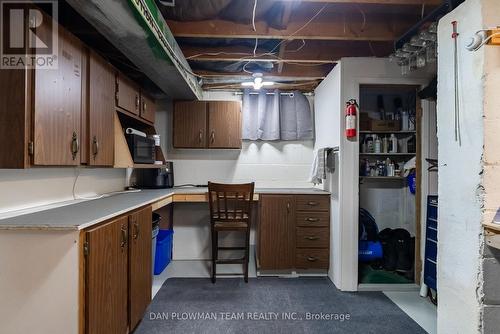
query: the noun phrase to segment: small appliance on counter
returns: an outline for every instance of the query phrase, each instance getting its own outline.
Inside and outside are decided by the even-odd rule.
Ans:
[[[172,188],[174,185],[173,166],[173,162],[166,162],[164,167],[155,168],[135,169],[136,177],[136,184],[138,188],[145,189],[149,189]]]
[[[126,138],[129,149],[134,163],[143,164],[154,164],[156,160],[156,152],[155,139],[144,136],[138,131],[134,133],[129,128],[126,132]]]

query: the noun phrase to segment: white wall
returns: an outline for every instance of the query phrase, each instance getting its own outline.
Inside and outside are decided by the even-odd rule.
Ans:
[[[174,175],[175,185],[188,184],[205,184],[209,181],[231,183],[255,182],[257,187],[278,187],[307,188],[313,185],[308,181],[313,155],[313,141],[275,141],[271,142],[249,141],[243,141],[241,150],[174,149],[172,145],[172,101],[163,101],[160,105],[160,110],[157,114],[156,129],[162,137],[162,145],[168,161],[174,161]],[[210,259],[208,206],[204,204],[190,204],[176,205],[174,216],[174,260],[205,259]],[[204,100],[236,100],[241,101],[241,97],[229,92],[204,92]],[[227,237],[226,242],[231,243],[235,242],[234,238]],[[251,244],[254,244],[254,232],[251,236]]]
[[[340,62],[318,88],[315,93],[316,116],[318,124],[321,116],[331,121],[323,126],[316,125],[316,138],[322,138],[332,145],[338,142],[340,147],[338,170],[338,186],[334,186],[338,191],[338,204],[334,201],[332,205],[332,219],[333,227],[338,233],[333,232],[331,241],[333,254],[333,280],[337,287],[346,291],[357,291],[358,282],[358,252],[357,248],[358,240],[359,181],[359,140],[347,140],[344,136],[344,119],[343,114],[346,101],[353,98],[359,101],[359,85],[364,84],[393,84],[426,85],[432,76],[434,69],[429,67],[424,71],[412,72],[410,76],[402,77],[398,66],[383,58],[342,58]]]
[[[498,69],[499,49],[492,47],[485,47],[476,52],[466,51],[462,44],[478,30],[499,24],[500,3],[495,0],[468,0],[440,20],[438,32],[439,50],[438,95],[437,118],[439,162],[439,183],[438,274],[437,278],[439,295],[438,314],[438,331],[442,333],[474,333],[481,332],[481,308],[484,298],[482,289],[483,275],[481,268],[483,238],[481,221],[490,221],[494,212],[498,207],[498,169],[494,164],[498,159],[498,104],[495,105],[494,96],[498,96],[498,82],[488,85],[488,79]],[[455,141],[454,124],[455,118],[454,99],[455,87],[454,82],[453,41],[450,37],[452,33],[452,23],[455,19],[458,23],[459,37],[458,59],[459,69],[459,80],[458,89],[460,100],[461,145]],[[496,69],[486,65],[485,56],[488,52],[492,61],[497,62]],[[491,151],[484,151],[486,137],[489,141]],[[498,284],[498,274],[491,278],[494,286]],[[487,99],[484,91],[488,88],[492,94]],[[494,202],[485,201],[492,193]],[[488,115],[485,111],[490,105],[493,108]],[[492,183],[487,183],[488,175],[491,179]]]
[[[120,190],[124,190],[125,180],[125,169],[87,168],[43,168],[41,167],[22,170],[14,170],[0,169],[0,218],[7,217],[10,211],[54,204],[60,202],[73,200],[73,188],[78,172],[80,173],[75,189],[75,193],[80,196],[88,197],[103,193]]]
[[[341,146],[341,140],[340,136],[339,125],[342,121],[341,106],[342,106],[341,95],[341,83],[340,66],[336,66],[320,84],[315,91],[314,107],[315,111],[315,130],[316,136],[315,149],[326,147],[332,147]],[[340,287],[345,279],[342,277],[343,269],[350,264],[343,261],[341,248],[345,246],[344,239],[340,238],[341,232],[341,218],[342,202],[343,198],[339,196],[339,176],[342,168],[339,164],[339,159],[340,153],[335,155],[335,162],[336,168],[334,173],[327,174],[327,178],[322,186],[323,189],[331,192],[331,204],[330,255],[329,276],[336,286]]]

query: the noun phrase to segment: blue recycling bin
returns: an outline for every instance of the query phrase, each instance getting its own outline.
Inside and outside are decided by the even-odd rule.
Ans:
[[[157,275],[161,274],[166,267],[167,267],[170,262],[172,258],[173,236],[173,230],[160,230],[157,237],[156,244],[156,249],[154,269],[154,274]]]

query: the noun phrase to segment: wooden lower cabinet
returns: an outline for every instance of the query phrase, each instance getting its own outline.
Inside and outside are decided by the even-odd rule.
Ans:
[[[330,195],[284,195],[274,194],[272,195],[260,195],[259,204],[259,216],[257,244],[258,270],[324,269],[328,269],[329,265],[330,230]]]
[[[259,202],[259,213],[260,217],[258,234],[259,236],[258,250],[259,254],[259,268],[265,270],[276,270],[293,268],[294,260],[294,197],[282,195],[260,195]]]
[[[127,333],[128,327],[128,311],[127,307],[128,299],[128,217],[122,217],[94,228],[86,232],[86,240],[88,252],[85,262],[85,317],[85,329],[87,334],[118,334]]]
[[[84,333],[91,334],[125,334],[131,332],[141,320],[147,307],[151,300],[152,278],[152,267],[151,249],[152,235],[151,208],[150,206],[85,231],[84,254],[84,298],[83,302],[84,316]]]
[[[150,206],[146,208],[134,213],[129,216],[129,310],[130,329],[133,330],[142,318],[147,307],[151,301],[152,281],[152,211]]]

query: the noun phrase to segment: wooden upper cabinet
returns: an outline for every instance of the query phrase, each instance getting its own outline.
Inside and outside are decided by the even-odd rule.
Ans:
[[[113,67],[94,52],[90,52],[88,67],[88,111],[89,115],[88,120],[88,149],[89,155],[88,164],[100,166],[113,166],[114,160],[114,132],[112,131],[114,124],[115,102],[114,103],[115,87],[115,73]]]
[[[212,101],[208,103],[208,134],[209,138],[208,143],[208,148],[241,148],[241,103],[237,101]]]
[[[290,195],[261,195],[259,199],[259,213],[260,217],[258,235],[258,253],[260,269],[267,270],[289,269],[294,267],[295,259],[295,245],[294,241],[295,235],[295,226],[294,221],[295,219],[294,196]]]
[[[122,109],[135,115],[139,116],[140,108],[140,94],[139,89],[132,81],[125,77],[121,74],[117,74],[116,79],[116,106]]]
[[[79,151],[80,147],[80,129],[82,102],[81,94],[82,90],[82,66],[83,46],[81,42],[61,27],[59,27],[58,54],[58,70],[34,69],[34,95],[33,130],[34,153],[33,164],[38,165],[80,165]],[[47,29],[43,24],[39,29]]]
[[[141,94],[141,104],[140,117],[149,122],[154,123],[155,121],[156,105],[154,101],[154,100],[143,94]]]
[[[152,207],[147,207],[134,213],[129,216],[129,309],[130,331],[134,329],[142,318],[147,307],[151,301],[152,285],[152,225]]]
[[[128,327],[128,217],[123,217],[92,229],[86,232],[86,242],[88,246],[88,254],[85,259],[85,333],[90,334],[106,334],[110,333],[123,334],[127,333]],[[148,238],[151,240],[151,233]]]
[[[207,121],[207,103],[202,101],[181,101],[175,103],[174,109],[173,126],[173,146],[176,148],[205,148],[207,145],[206,137]]]

